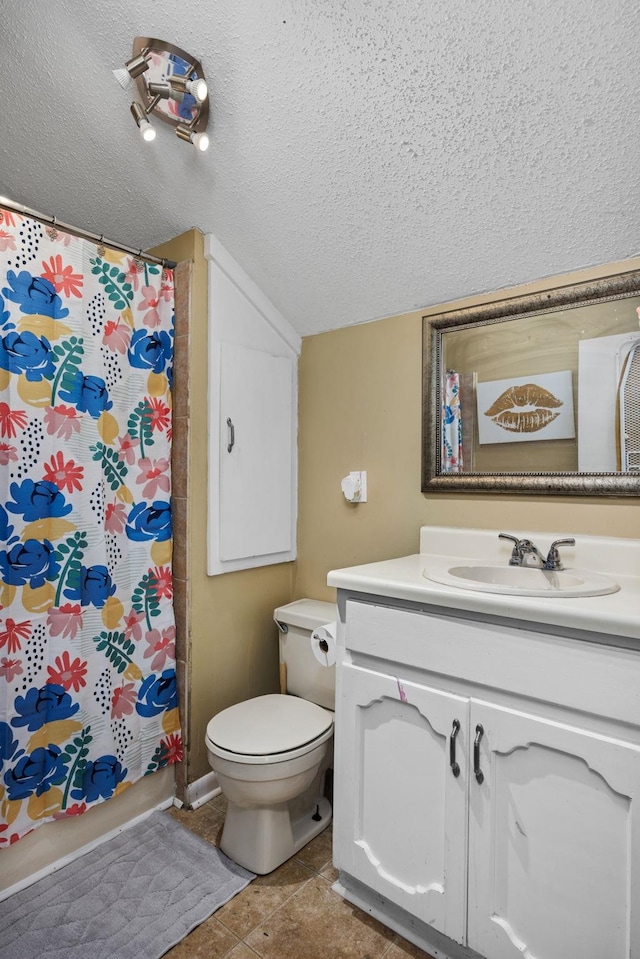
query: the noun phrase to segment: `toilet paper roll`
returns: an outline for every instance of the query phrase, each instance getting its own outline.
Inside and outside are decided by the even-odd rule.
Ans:
[[[311,645],[313,653],[317,661],[322,665],[328,667],[334,665],[336,661],[336,622],[323,624],[311,633]]]

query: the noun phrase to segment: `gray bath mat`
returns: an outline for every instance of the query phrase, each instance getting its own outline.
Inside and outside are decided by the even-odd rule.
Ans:
[[[216,848],[184,828],[167,813],[154,812],[150,816],[73,862],[0,903],[0,959],[157,959],[246,886],[256,876],[230,860]]]

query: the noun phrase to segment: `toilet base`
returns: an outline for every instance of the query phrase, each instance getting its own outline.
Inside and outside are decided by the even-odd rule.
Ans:
[[[241,807],[229,801],[220,846],[221,850],[234,861],[255,873],[261,875],[271,872],[292,856],[330,824],[332,817],[332,806],[326,798],[319,797],[313,806],[297,819],[291,820],[290,804],[282,803],[256,808]],[[317,808],[320,818],[314,818]]]

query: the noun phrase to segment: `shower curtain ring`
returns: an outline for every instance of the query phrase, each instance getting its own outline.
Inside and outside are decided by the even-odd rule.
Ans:
[[[99,241],[97,248],[97,252],[100,257],[104,258],[106,251],[104,245],[104,235],[101,235]]]
[[[52,224],[50,228],[46,230],[47,233],[50,239],[53,240],[57,239],[59,232],[57,229],[57,219],[54,214],[52,217]]]
[[[137,256],[134,256],[134,260],[137,270],[141,270],[143,266],[142,254],[142,250],[140,248]]]

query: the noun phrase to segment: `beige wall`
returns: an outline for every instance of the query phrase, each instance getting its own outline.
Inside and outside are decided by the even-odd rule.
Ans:
[[[277,633],[271,618],[274,607],[299,596],[333,600],[334,591],[325,585],[329,569],[416,552],[419,526],[428,523],[537,531],[546,530],[626,536],[640,536],[640,503],[638,499],[431,494],[420,493],[421,423],[421,311],[304,339],[300,370],[298,562],[211,577],[206,576],[207,380],[207,272],[202,235],[194,230],[154,250],[159,256],[192,262],[191,309],[188,327],[178,330],[179,350],[175,381],[176,425],[184,426],[184,437],[178,440],[188,469],[175,475],[176,514],[184,518],[185,542],[176,542],[176,570],[186,591],[188,607],[180,639],[188,696],[186,783],[192,782],[209,772],[203,736],[210,716],[230,704],[278,688]],[[346,503],[340,489],[340,478],[355,469],[367,469],[369,502],[356,506]]]
[[[174,572],[185,579],[187,610],[177,655],[185,661],[187,692],[187,755],[186,782],[190,783],[210,772],[204,741],[207,722],[218,711],[239,701],[279,689],[278,662],[278,635],[272,616],[274,608],[292,599],[292,563],[209,577],[206,573],[207,459],[207,400],[208,378],[207,345],[207,264],[204,257],[203,236],[197,230],[189,232],[153,250],[156,255],[170,259],[192,261],[191,309],[188,329],[177,330],[176,345],[186,336],[189,349],[177,351],[184,360],[176,363],[174,408],[184,415],[188,443],[177,435],[175,442],[184,448],[183,456],[189,467],[182,474],[179,465],[174,468],[174,506],[178,521],[185,515],[186,542],[175,541]],[[188,383],[188,404],[182,405]]]
[[[441,311],[440,307],[304,338],[300,369],[299,474],[300,489],[295,597],[306,595],[332,600],[336,592],[325,585],[328,570],[417,552],[419,526],[426,524],[563,532],[630,537],[640,537],[640,498],[631,498],[421,493],[421,372],[422,315]],[[368,503],[357,505],[348,504],[341,493],[340,481],[350,470],[367,470]],[[611,270],[606,267],[574,275],[568,282],[604,275]],[[544,289],[544,282],[520,288],[517,295]],[[628,262],[627,267],[639,268],[638,260]],[[491,300],[490,294],[474,302]],[[459,307],[473,305],[467,299]]]

